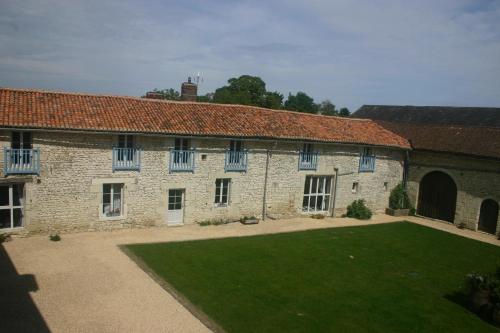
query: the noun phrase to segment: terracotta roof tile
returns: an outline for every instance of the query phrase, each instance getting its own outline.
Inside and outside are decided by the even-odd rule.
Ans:
[[[0,92],[0,127],[11,127],[122,132],[181,135],[214,136],[282,139],[303,140],[388,146],[407,149],[411,148],[408,141],[370,120],[323,116],[294,112],[238,105],[168,101],[133,97],[97,95],[2,88]]]

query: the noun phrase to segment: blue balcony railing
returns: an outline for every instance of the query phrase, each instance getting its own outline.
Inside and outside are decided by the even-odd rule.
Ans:
[[[375,162],[376,158],[375,155],[362,155],[360,156],[359,165],[359,172],[374,172],[375,168]]]
[[[227,150],[225,156],[225,171],[246,171],[247,169],[247,151],[235,151]]]
[[[316,170],[318,162],[319,154],[318,152],[306,152],[303,151],[299,152],[299,164],[298,166],[299,170]]]
[[[4,147],[4,175],[15,174],[39,174],[40,170],[40,152],[38,148],[30,149],[15,149]]]
[[[194,172],[195,164],[195,150],[176,150],[172,149],[170,153],[170,157],[169,170],[171,172]]]
[[[141,166],[141,156],[140,149],[136,148],[119,148],[113,147],[112,156],[113,156],[112,160],[112,164],[113,172],[116,171],[135,170],[139,171]]]

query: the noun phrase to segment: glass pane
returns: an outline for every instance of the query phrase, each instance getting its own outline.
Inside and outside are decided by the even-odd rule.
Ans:
[[[316,177],[312,177],[311,181],[312,183],[311,193],[317,193],[317,188],[318,178]]]
[[[228,200],[228,199],[227,195],[223,195],[221,201],[221,203],[226,204],[227,204]]]
[[[111,208],[111,207],[110,203],[105,203],[107,204],[103,204],[103,214],[106,216],[110,216]]]
[[[309,197],[308,196],[304,196],[303,198],[303,202],[302,207],[303,205],[303,210],[306,211],[308,210],[308,201]]]
[[[331,181],[332,183],[331,178],[332,177],[327,177],[326,180],[326,182],[325,193],[329,194],[330,193]]]
[[[23,184],[17,184],[13,185],[13,205],[16,206],[22,206],[24,205],[24,201],[23,194],[24,196],[23,186],[24,188]]]
[[[14,226],[12,227],[22,227],[23,223],[23,220],[22,209],[18,208],[13,210],[14,222],[13,220]]]
[[[222,195],[223,193],[223,195],[227,195],[228,193],[228,185],[226,182],[223,187]]]
[[[310,177],[306,177],[304,189],[304,194],[309,194],[310,182]]]
[[[323,178],[325,177],[322,177],[318,179],[318,193],[323,193],[323,188],[325,179]]]
[[[176,203],[175,202],[174,209],[179,210],[182,208],[182,204],[180,201]]]
[[[10,209],[6,209],[4,210],[0,210],[0,228],[9,228],[11,227],[10,214]]]
[[[8,206],[9,204],[9,186],[0,186],[0,206]]]
[[[104,193],[103,196],[103,204],[110,204],[111,202],[111,195],[108,193]]]
[[[103,193],[110,193],[111,191],[111,184],[103,184]]]
[[[323,196],[319,195],[321,196],[317,196],[316,201],[316,210],[319,211],[323,210]]]
[[[12,137],[11,148],[15,149],[19,149],[20,147],[20,132],[12,132]]]
[[[324,210],[326,211],[330,210],[329,209],[330,196],[328,195],[324,197]]]
[[[113,189],[115,193],[121,193],[122,184],[113,184],[112,187],[113,185]]]
[[[32,137],[30,132],[23,132],[23,147],[21,148],[28,149],[32,149]]]

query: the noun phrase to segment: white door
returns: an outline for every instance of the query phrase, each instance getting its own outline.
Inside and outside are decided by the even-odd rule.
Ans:
[[[167,220],[167,225],[183,225],[183,219],[184,199],[185,189],[170,189],[168,192],[168,197]]]

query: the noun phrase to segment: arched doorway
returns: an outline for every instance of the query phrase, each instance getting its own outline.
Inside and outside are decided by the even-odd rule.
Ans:
[[[478,230],[492,234],[496,233],[499,210],[499,206],[498,203],[491,199],[487,199],[482,202],[480,210],[480,215],[478,225]]]
[[[443,172],[437,171],[433,171],[424,176],[420,182],[418,203],[418,207],[417,211],[419,215],[446,221],[454,223],[457,193],[457,186],[450,176]]]

